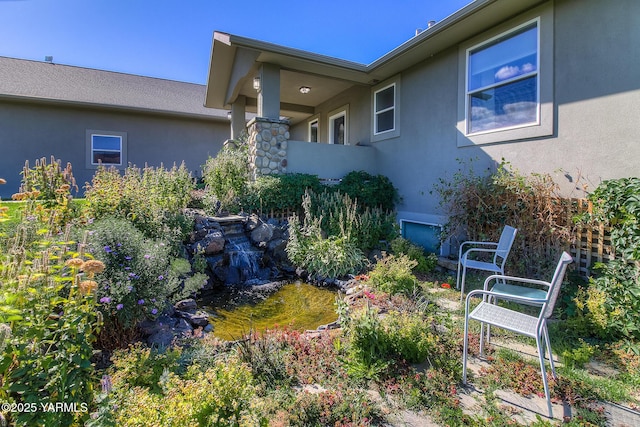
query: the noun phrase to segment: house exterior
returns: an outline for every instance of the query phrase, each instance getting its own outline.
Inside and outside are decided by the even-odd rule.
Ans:
[[[0,196],[5,199],[17,191],[21,180],[20,173],[27,159],[32,167],[37,159],[53,155],[64,164],[71,162],[76,180],[81,190],[86,182],[90,182],[99,161],[123,169],[130,163],[140,166],[164,164],[167,168],[184,161],[189,170],[198,171],[209,156],[215,156],[229,136],[230,128],[226,110],[210,109],[203,106],[206,86],[126,74],[42,62],[0,57],[0,145],[2,152],[0,159],[0,177],[7,179],[7,185],[0,186]]]
[[[420,237],[429,226],[447,221],[432,190],[440,178],[449,178],[472,162],[475,172],[493,168],[503,159],[522,173],[550,173],[560,185],[565,196],[579,197],[584,195],[578,184],[594,188],[603,180],[640,174],[640,3],[635,0],[476,0],[443,20],[432,25],[371,64],[360,64],[218,32],[214,36],[205,106],[231,109],[234,133],[243,131],[245,111],[255,112],[259,117],[249,122],[249,133],[253,139],[253,166],[256,173],[309,172],[324,178],[339,178],[348,171],[360,169],[389,176],[404,198],[397,211],[403,228]]]

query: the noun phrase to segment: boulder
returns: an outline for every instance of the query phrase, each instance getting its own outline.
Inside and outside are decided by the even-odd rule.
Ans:
[[[195,314],[197,309],[197,304],[195,300],[190,298],[189,299],[185,299],[177,302],[174,306],[175,309],[179,311],[184,312]]]
[[[274,226],[269,224],[262,224],[254,229],[251,233],[251,240],[256,246],[263,247],[272,239],[274,231],[273,232]]]

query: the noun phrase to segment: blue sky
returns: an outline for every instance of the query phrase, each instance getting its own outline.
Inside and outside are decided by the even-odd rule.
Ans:
[[[208,72],[212,35],[215,30],[363,63],[369,63],[413,37],[417,28],[426,28],[428,20],[439,21],[467,4],[472,0],[331,0],[319,1],[297,0],[264,1],[245,0],[151,0],[0,0],[0,56],[37,60],[43,60],[46,55],[52,55],[55,63],[108,70],[203,84]]]

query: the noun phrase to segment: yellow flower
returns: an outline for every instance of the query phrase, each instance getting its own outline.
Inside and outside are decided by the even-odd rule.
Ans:
[[[68,184],[64,184],[59,188],[64,191],[68,191],[70,189],[70,185]]]
[[[24,193],[15,193],[10,197],[14,200],[18,200],[19,201],[24,199],[25,195]]]
[[[92,280],[87,280],[80,282],[79,286],[78,284],[80,294],[85,295],[87,295],[96,291],[98,286],[97,282],[96,282]]]
[[[71,258],[65,262],[65,265],[68,266],[75,268],[79,268],[80,267],[84,264],[84,261],[82,259],[78,258]]]

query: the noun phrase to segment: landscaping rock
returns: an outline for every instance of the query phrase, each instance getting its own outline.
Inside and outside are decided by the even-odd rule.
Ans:
[[[274,226],[269,224],[261,224],[251,232],[251,241],[259,247],[266,247],[267,243],[272,239],[274,231],[273,232]]]
[[[164,329],[158,331],[152,335],[147,338],[147,344],[152,347],[158,347],[163,348],[167,347],[171,345],[175,337],[175,335],[173,331],[169,329]]]
[[[197,309],[197,303],[194,299],[188,298],[190,299],[185,299],[177,302],[174,306],[175,309],[184,312],[195,314],[195,313]]]

